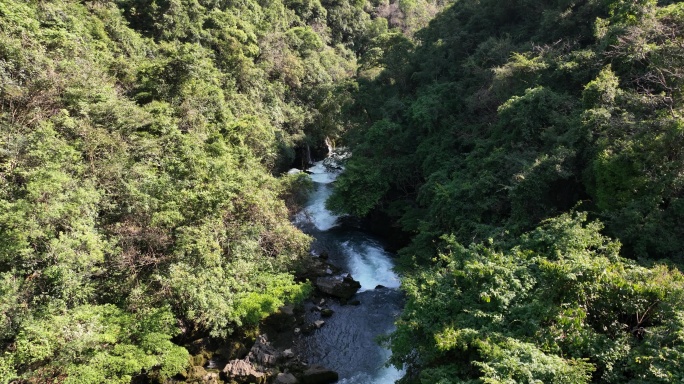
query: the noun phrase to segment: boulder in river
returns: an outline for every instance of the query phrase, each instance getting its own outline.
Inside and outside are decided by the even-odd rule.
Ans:
[[[302,380],[304,384],[327,384],[336,382],[339,378],[338,373],[324,367],[316,365],[312,365],[307,369],[303,372]]]
[[[361,288],[361,284],[349,275],[345,276],[328,276],[318,277],[315,282],[316,287],[323,293],[343,299],[349,299]]]
[[[329,308],[325,308],[320,311],[322,317],[330,317],[334,314],[334,310],[333,310]]]

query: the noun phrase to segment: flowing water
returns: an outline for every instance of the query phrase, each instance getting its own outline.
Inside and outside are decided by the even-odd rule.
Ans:
[[[362,287],[352,300],[359,300],[361,305],[341,305],[335,300],[327,300],[325,306],[334,310],[334,316],[324,319],[326,324],[312,334],[302,338],[298,348],[311,364],[318,364],[337,371],[341,377],[339,383],[350,384],[391,384],[402,377],[403,372],[385,364],[391,352],[377,344],[377,337],[392,332],[394,321],[402,309],[402,294],[398,291],[399,278],[393,271],[393,256],[385,251],[378,240],[358,229],[340,224],[340,218],[325,209],[325,200],[330,196],[337,173],[326,169],[320,161],[309,171],[316,188],[304,210],[296,219],[297,225],[315,238],[312,248],[317,253],[327,253],[330,263],[350,273],[354,279],[360,282]],[[312,321],[320,319],[320,313],[308,310],[308,320]]]

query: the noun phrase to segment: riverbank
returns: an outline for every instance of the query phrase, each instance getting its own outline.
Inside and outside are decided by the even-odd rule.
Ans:
[[[296,274],[299,281],[310,281],[314,288],[309,299],[296,306],[288,305],[261,322],[258,334],[245,335],[226,345],[207,345],[191,350],[195,364],[182,379],[186,382],[211,383],[296,383],[320,383],[337,381],[347,384],[390,384],[402,377],[402,372],[385,364],[390,355],[389,351],[378,344],[377,338],[393,330],[393,324],[403,305],[398,276],[393,272],[393,255],[385,249],[384,244],[353,221],[335,216],[325,208],[325,201],[331,192],[331,187],[341,170],[318,162],[308,170],[315,187],[303,208],[293,220],[300,229],[314,238],[310,257],[305,260]]]
[[[192,353],[193,366],[174,379],[178,382],[205,383],[309,383],[316,384],[331,383],[339,380],[344,383],[389,383],[401,377],[400,371],[383,366],[390,353],[377,344],[376,337],[387,332],[401,308],[402,298],[397,290],[380,285],[369,290],[328,260],[324,253],[323,258],[313,255],[299,277],[311,281],[316,288],[304,303],[282,307],[279,312],[265,319],[259,327],[259,332],[251,348],[246,334],[243,339],[221,344],[205,339],[196,340],[188,346]],[[331,285],[330,280],[339,282]]]

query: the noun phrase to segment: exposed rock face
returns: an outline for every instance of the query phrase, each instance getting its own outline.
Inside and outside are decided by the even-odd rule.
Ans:
[[[257,384],[261,384],[266,383],[266,377],[265,373],[257,371],[255,367],[246,359],[244,360],[233,360],[228,363],[223,370],[223,372],[229,379],[233,379],[239,382],[251,382]]]
[[[300,267],[300,269],[297,274],[298,279],[305,280],[307,279],[313,281],[318,277],[330,275],[328,272],[332,272],[333,275],[341,272],[340,269],[326,262],[323,258],[319,257],[312,257],[306,259],[304,263]]]
[[[279,355],[278,351],[269,344],[266,335],[260,335],[257,339],[246,358],[232,360],[227,364],[223,370],[223,374],[227,379],[245,383],[263,384],[267,382],[269,368],[274,367],[277,362]]]
[[[361,288],[361,284],[357,281],[353,279],[349,274],[345,276],[328,276],[318,277],[315,282],[316,287],[322,292],[345,300],[350,298]]]
[[[338,171],[344,169],[343,165],[345,161],[349,159],[352,155],[348,149],[344,147],[336,148],[332,148],[332,146],[328,145],[329,150],[328,157],[323,160],[323,165],[328,169],[332,171]]]
[[[267,367],[273,367],[277,362],[279,354],[277,350],[271,346],[267,339],[266,335],[259,335],[247,358],[248,361]]]
[[[337,372],[328,369],[321,366],[313,365],[304,371],[303,375],[302,380],[304,384],[326,384],[335,382],[340,378]]]

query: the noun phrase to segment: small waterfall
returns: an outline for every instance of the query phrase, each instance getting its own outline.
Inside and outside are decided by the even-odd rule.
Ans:
[[[325,203],[332,192],[329,184],[335,181],[340,172],[329,172],[322,162],[316,162],[314,166],[308,169],[309,174],[312,180],[315,184],[315,189],[304,208],[295,218],[295,223],[302,227],[306,227],[307,223],[314,226],[317,231],[325,231],[337,226],[338,216],[333,214],[325,208]]]
[[[381,285],[387,288],[399,288],[400,284],[400,280],[393,270],[394,265],[390,255],[382,249],[381,245],[370,239],[365,239],[351,239],[344,242],[341,245],[348,260],[349,271],[355,279],[361,283],[361,291],[369,290]]]
[[[377,336],[386,334],[394,330],[394,321],[401,311],[404,299],[398,288],[401,282],[393,270],[393,256],[384,250],[380,242],[368,234],[340,224],[340,218],[325,209],[325,202],[332,192],[332,185],[341,171],[341,167],[329,168],[321,161],[314,164],[308,171],[317,188],[304,208],[296,218],[296,224],[314,237],[313,249],[318,252],[326,252],[329,256],[329,262],[350,273],[363,286],[353,299],[360,301],[360,306],[342,305],[331,299],[327,305],[336,313],[326,320],[326,325],[312,334],[302,338],[299,348],[310,363],[323,365],[337,371],[340,375],[340,384],[392,384],[403,376],[403,371],[384,366],[391,353],[376,343]],[[307,312],[308,320],[312,322],[319,319],[318,311]],[[374,289],[381,284],[384,288]]]
[[[335,147],[333,141],[328,137],[326,137],[324,141],[326,146],[328,150],[328,152],[327,156],[330,157],[333,155]]]

